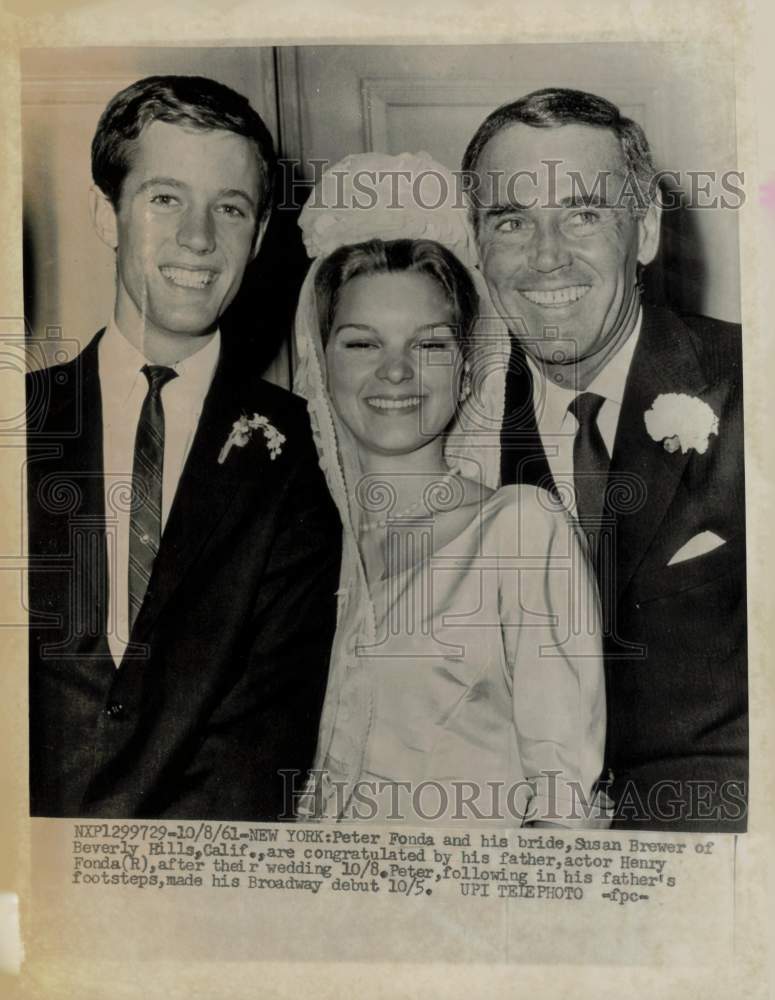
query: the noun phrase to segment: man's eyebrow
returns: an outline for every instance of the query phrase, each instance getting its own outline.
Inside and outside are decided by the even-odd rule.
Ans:
[[[151,187],[156,186],[169,186],[174,188],[181,189],[185,187],[183,183],[175,178],[159,176],[155,176],[147,179],[140,184],[136,193],[141,193]]]
[[[608,200],[600,197],[601,196],[594,191],[589,193],[586,192],[574,194],[561,199],[558,204],[562,207],[614,207]]]
[[[229,189],[224,189],[219,192],[219,197],[226,198],[240,198],[244,200],[254,209],[256,208],[256,203],[255,199],[242,189],[228,188]]]
[[[156,176],[143,181],[137,189],[137,193],[141,193],[151,187],[158,186],[162,186],[171,187],[180,190],[185,189],[189,186],[182,181],[173,177]],[[245,190],[236,188],[224,188],[219,191],[217,197],[220,198],[240,198],[249,204],[254,211],[256,208],[256,201]]]
[[[525,205],[515,200],[505,204],[494,205],[486,208],[483,211],[486,218],[499,218],[510,213],[527,211],[536,205]]]
[[[589,193],[575,193],[561,199],[551,206],[544,206],[536,201],[529,205],[521,203],[515,200],[505,204],[496,205],[483,209],[484,216],[489,219],[497,219],[505,215],[520,212],[526,212],[536,208],[551,207],[571,208],[576,207],[615,207],[607,200],[602,198],[594,191]]]

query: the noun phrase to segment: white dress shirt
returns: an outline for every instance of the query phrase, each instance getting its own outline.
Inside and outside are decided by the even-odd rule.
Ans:
[[[102,408],[103,458],[109,591],[108,604],[108,643],[116,665],[121,662],[129,638],[128,587],[129,524],[131,485],[136,432],[142,406],[149,388],[147,379],[140,369],[149,362],[120,332],[112,320],[98,345],[98,366]],[[197,428],[205,398],[213,378],[220,351],[220,334],[218,330],[199,351],[172,367],[178,375],[162,387],[161,396],[165,419],[165,434],[162,485],[162,533],[166,524],[181,474]]]
[[[581,393],[579,389],[562,387],[547,380],[532,358],[526,354],[533,379],[533,399],[539,433],[553,478],[569,511],[575,515],[575,492],[573,488],[573,446],[579,422],[567,408]],[[642,311],[630,336],[584,391],[595,393],[605,399],[597,417],[597,425],[610,458],[612,454],[627,376],[640,334]]]

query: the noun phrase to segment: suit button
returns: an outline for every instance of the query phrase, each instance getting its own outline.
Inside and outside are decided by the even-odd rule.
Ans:
[[[121,717],[124,713],[124,706],[118,702],[110,702],[106,709],[106,713],[110,718],[117,719]]]

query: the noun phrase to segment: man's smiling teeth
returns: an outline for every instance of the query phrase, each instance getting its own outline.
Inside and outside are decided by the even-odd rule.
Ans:
[[[521,294],[532,303],[544,307],[558,307],[574,303],[583,297],[589,291],[590,285],[579,285],[551,290],[521,290]]]
[[[207,270],[195,270],[173,267],[162,267],[160,269],[162,274],[173,283],[180,286],[190,288],[203,288],[212,282],[214,276],[214,272]]]
[[[367,400],[370,405],[380,409],[406,409],[420,404],[420,396],[413,396],[400,399],[396,399],[380,397],[372,397]]]

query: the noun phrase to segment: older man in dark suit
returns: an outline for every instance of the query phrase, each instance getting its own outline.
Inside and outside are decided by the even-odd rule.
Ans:
[[[314,751],[334,626],[340,551],[339,520],[320,473],[303,402],[260,379],[236,343],[222,341],[218,321],[240,287],[246,265],[258,250],[270,211],[274,160],[271,136],[246,99],[215,81],[193,77],[153,77],[138,82],[114,97],[102,117],[92,146],[92,210],[98,235],[116,254],[117,287],[114,315],[74,361],[28,377],[30,590],[30,794],[33,815],[270,820],[288,816],[290,772],[305,772]]]
[[[710,318],[679,316],[641,303],[638,273],[654,259],[659,245],[660,205],[646,135],[609,102],[584,92],[547,88],[496,110],[480,127],[466,151],[463,167],[474,180],[474,216],[483,272],[495,307],[513,335],[501,438],[501,481],[540,483],[562,496],[587,533],[597,571],[603,614],[608,706],[607,785],[617,804],[614,824],[635,828],[732,831],[745,829],[747,792],[747,689],[741,343],[739,328]]]

